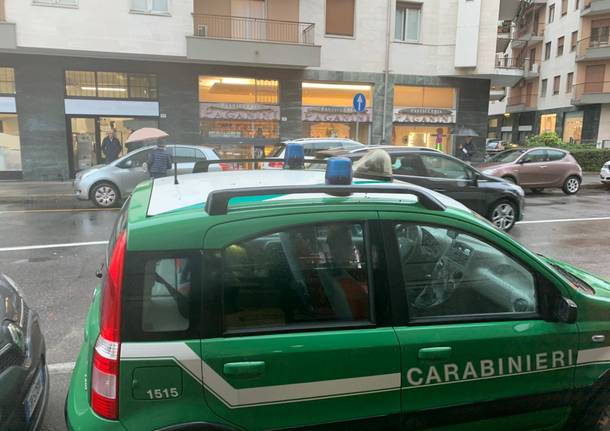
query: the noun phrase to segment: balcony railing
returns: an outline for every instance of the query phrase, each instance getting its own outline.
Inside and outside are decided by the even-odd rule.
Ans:
[[[495,64],[495,68],[499,69],[503,69],[524,70],[524,61],[521,59],[508,58],[502,57],[497,57]]]
[[[533,37],[543,37],[544,33],[545,27],[543,23],[539,23],[536,25],[529,23],[522,27],[517,28],[514,33],[514,39],[524,39],[528,36]]]
[[[512,95],[507,98],[507,106],[514,107],[521,105],[528,107],[535,108],[537,100],[537,94],[531,93],[524,94]]]
[[[287,43],[306,45],[314,45],[315,24],[298,22],[274,20],[245,17],[202,14],[193,14],[194,26],[194,35],[198,37],[266,42]]]
[[[594,48],[605,48],[610,47],[610,35],[599,35],[601,36],[591,37],[579,40],[577,43],[577,56],[581,57],[586,55],[589,49]]]
[[[587,82],[576,84],[574,86],[574,100],[579,101],[583,99],[583,96],[589,95],[610,94],[610,81],[601,81],[599,82]]]

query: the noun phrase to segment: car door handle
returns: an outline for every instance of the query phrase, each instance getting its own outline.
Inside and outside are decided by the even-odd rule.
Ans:
[[[423,348],[419,350],[418,354],[418,358],[422,360],[428,360],[447,359],[451,356],[452,352],[452,347],[432,347],[430,348]]]
[[[543,165],[545,166],[540,166],[541,169],[547,168],[549,166]]]
[[[265,362],[261,361],[253,361],[251,362],[245,362],[225,363],[223,369],[223,373],[228,376],[239,377],[253,377],[258,376],[263,374],[265,370]]]

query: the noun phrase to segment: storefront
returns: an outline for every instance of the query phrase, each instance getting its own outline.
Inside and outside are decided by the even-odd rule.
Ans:
[[[126,144],[126,140],[133,131],[143,127],[158,127],[159,105],[157,101],[157,83],[156,76],[152,74],[111,72],[76,71],[70,70],[65,72],[66,84],[66,93],[64,102],[68,135],[68,150],[71,175],[85,168],[106,162],[101,145],[111,130],[121,145],[120,156],[139,147]]]
[[[314,138],[335,137],[352,139],[367,144],[371,142],[371,125],[373,117],[372,96],[372,86],[368,84],[345,84],[322,82],[302,82],[302,115],[304,136]],[[364,113],[356,113],[353,107],[353,98],[358,93],[364,94],[367,100],[367,107]]]
[[[18,118],[16,109],[15,90],[15,82],[14,69],[7,67],[0,67],[0,179],[18,179],[22,178],[21,146],[20,142]]]
[[[456,124],[456,92],[454,88],[442,87],[428,87],[397,85],[394,88],[393,134],[392,139],[393,145],[406,146],[418,146],[438,149],[447,153],[451,153],[451,130]]]
[[[563,141],[573,143],[581,143],[582,139],[582,135],[584,115],[584,111],[578,111],[576,112],[568,112],[564,115],[563,136]]]
[[[199,76],[200,127],[203,143],[216,149],[223,157],[232,158],[246,158],[253,157],[256,151],[264,150],[266,154],[270,153],[279,142],[279,130],[280,112],[278,92],[278,81],[246,78],[211,76]]]
[[[540,116],[540,124],[539,133],[541,134],[549,132],[556,132],[557,116],[556,112],[551,114],[544,114]]]

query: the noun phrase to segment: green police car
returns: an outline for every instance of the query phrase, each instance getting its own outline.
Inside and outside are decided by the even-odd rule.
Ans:
[[[140,184],[122,209],[108,247],[108,258],[102,286],[96,289],[85,326],[84,339],[66,400],[66,419],[70,431],[335,429],[356,430],[609,430],[610,382],[610,283],[588,273],[531,252],[452,199],[416,186],[349,178],[344,160],[330,160],[326,172],[294,170],[212,172],[160,179]]]

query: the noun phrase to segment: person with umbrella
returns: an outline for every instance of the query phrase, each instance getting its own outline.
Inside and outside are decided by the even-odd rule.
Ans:
[[[159,129],[153,128],[141,128],[141,129],[134,131],[127,140],[127,144],[142,143],[147,143],[149,144],[156,140],[157,146],[152,151],[148,158],[147,169],[152,179],[166,176],[169,169],[171,169],[172,163],[172,159],[165,149],[165,143],[163,139],[169,136],[167,133]]]

